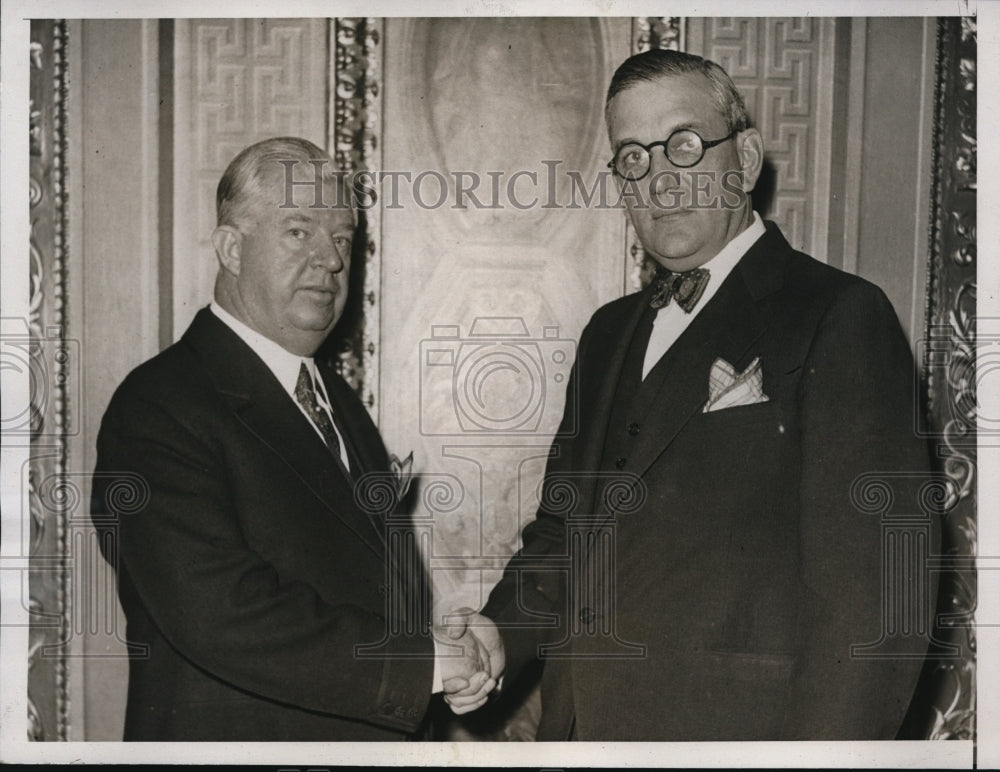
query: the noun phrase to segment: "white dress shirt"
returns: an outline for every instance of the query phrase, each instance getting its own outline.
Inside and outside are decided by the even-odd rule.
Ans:
[[[706,287],[696,306],[690,312],[686,312],[675,302],[671,302],[659,309],[654,321],[654,326],[647,347],[644,360],[642,377],[644,379],[655,365],[676,341],[715,294],[720,286],[746,252],[766,232],[763,222],[757,213],[753,211],[753,221],[747,228],[726,244],[720,252],[701,267],[708,269],[710,276]]]
[[[318,403],[321,409],[326,411],[340,442],[339,454],[345,468],[350,472],[350,466],[345,443],[333,420],[333,411],[323,381],[312,357],[304,357],[291,353],[275,342],[255,331],[214,302],[209,305],[211,311],[246,343],[260,358],[277,379],[292,400],[313,427],[320,438],[325,440],[321,431],[295,397],[295,390],[299,375],[301,364],[305,364],[314,383]]]

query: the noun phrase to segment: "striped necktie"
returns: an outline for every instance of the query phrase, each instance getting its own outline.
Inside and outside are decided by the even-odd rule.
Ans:
[[[344,452],[340,437],[335,428],[328,412],[319,405],[313,380],[304,362],[300,366],[300,370],[295,389],[295,397],[319,431],[338,465],[350,480],[350,474],[343,462]]]

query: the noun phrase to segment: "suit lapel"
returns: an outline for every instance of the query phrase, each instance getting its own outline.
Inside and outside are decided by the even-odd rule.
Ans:
[[[708,398],[708,378],[713,361],[720,357],[737,366],[741,364],[742,356],[765,329],[764,322],[738,278],[731,275],[717,293],[656,366],[667,371],[655,394],[648,398],[650,419],[636,443],[631,464],[638,475],[643,475],[654,461],[671,443],[687,422],[702,409]]]
[[[208,309],[202,309],[183,338],[198,351],[220,395],[247,429],[287,464],[308,490],[379,556],[384,552],[380,535],[368,517],[355,506],[352,483],[344,477],[332,459],[328,448],[268,368],[247,345]]]
[[[748,364],[753,345],[767,329],[768,315],[763,299],[782,286],[785,261],[791,249],[774,225],[768,222],[766,232],[747,252],[699,314],[656,366],[667,371],[659,387],[648,403],[650,420],[636,443],[631,466],[641,477],[673,441],[684,426],[702,410],[708,399],[708,380],[712,365],[717,358],[722,358],[740,370]]]
[[[345,440],[353,450],[361,468],[352,470],[355,488],[371,483],[376,489],[360,489],[360,498],[381,504],[385,499],[381,493],[381,487],[391,476],[387,454],[383,441],[363,404],[351,388],[326,361],[317,358],[317,363]],[[405,545],[414,543],[404,540],[393,539],[386,534],[402,526],[409,532],[413,524],[402,502],[394,497],[391,503],[368,517],[383,545],[393,570],[389,576],[402,577],[405,586],[419,588],[422,594],[429,586],[429,579],[419,558],[413,559]],[[373,475],[368,481],[361,480],[367,474]]]

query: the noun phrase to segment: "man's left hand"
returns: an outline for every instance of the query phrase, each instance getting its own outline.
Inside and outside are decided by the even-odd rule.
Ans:
[[[494,622],[488,618],[468,608],[462,608],[449,615],[449,622],[444,628],[450,640],[474,641],[480,658],[488,671],[485,675],[478,673],[470,679],[454,678],[443,681],[445,700],[456,714],[471,712],[485,704],[503,673],[505,666],[505,658],[502,640]]]

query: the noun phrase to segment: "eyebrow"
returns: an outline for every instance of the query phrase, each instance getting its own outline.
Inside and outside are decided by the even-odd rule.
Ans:
[[[701,135],[705,127],[695,120],[687,120],[677,124],[663,135],[661,139],[652,141],[664,141],[672,134],[677,131],[685,129],[691,129],[696,131]],[[621,140],[614,147],[615,154],[624,146],[630,144],[646,145],[635,138],[629,137]]]
[[[283,218],[283,225],[290,225],[295,223],[299,223],[313,225],[315,220],[312,217],[296,213],[290,213]],[[334,229],[332,233],[337,236],[347,235],[353,238],[355,232],[356,226],[353,222],[346,223]]]

